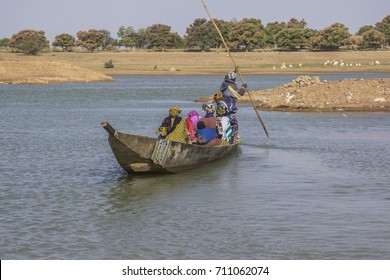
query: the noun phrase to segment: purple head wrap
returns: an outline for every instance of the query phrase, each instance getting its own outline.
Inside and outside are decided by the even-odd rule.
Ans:
[[[197,111],[193,110],[192,110],[186,115],[190,118],[196,127],[198,121],[200,121],[198,120],[202,118],[201,117],[198,113]]]

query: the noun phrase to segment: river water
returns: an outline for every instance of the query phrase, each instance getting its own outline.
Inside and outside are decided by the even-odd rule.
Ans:
[[[178,104],[186,112],[200,108],[200,104],[191,101],[201,96],[213,94],[219,87],[222,77],[116,77],[116,82],[94,83],[74,83],[54,85],[0,85],[0,219],[0,259],[390,259],[390,113],[300,113],[260,112],[272,139],[267,139],[252,107],[247,104],[240,104],[238,114],[242,143],[239,155],[177,175],[127,176],[117,163],[108,145],[107,134],[100,126],[100,122],[108,121],[119,130],[130,133],[152,136],[171,105]],[[290,81],[297,76],[248,76],[246,80],[251,89],[270,88]],[[320,79],[335,79],[369,77],[390,77],[385,74],[347,74],[325,75]]]

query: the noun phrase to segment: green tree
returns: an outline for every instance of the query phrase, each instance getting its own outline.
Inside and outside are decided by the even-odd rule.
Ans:
[[[0,47],[7,48],[10,41],[10,39],[6,38],[2,38],[4,39],[0,39]]]
[[[390,45],[390,15],[389,15],[384,18],[383,19],[382,21],[375,24],[375,29],[379,31],[383,34],[384,34],[385,38],[385,43],[386,45]]]
[[[356,35],[361,36],[362,36],[363,33],[370,30],[374,28],[372,25],[365,25],[361,27],[360,28],[359,30],[356,34]]]
[[[45,49],[49,48],[49,41],[46,39],[44,31],[40,31],[27,29],[18,32],[12,36],[9,42],[9,47],[28,55],[37,55],[41,51]]]
[[[265,34],[264,28],[262,24],[260,19],[248,18],[244,18],[244,19],[234,24],[234,25],[229,34],[229,40],[228,45],[233,48],[239,49],[241,47],[248,51],[256,47],[260,47],[264,46],[265,42],[264,40]]]
[[[273,47],[276,48],[277,46],[276,41],[276,37],[278,33],[287,27],[286,23],[282,22],[274,22],[272,23],[268,23],[265,28],[265,43],[268,44],[275,46]]]
[[[184,47],[184,41],[182,37],[176,32],[171,32],[167,38],[167,46],[168,48],[179,49]]]
[[[292,17],[287,24],[285,28],[278,32],[275,36],[275,42],[278,47],[287,48],[293,50],[295,49],[309,47],[310,45],[310,38],[316,34],[316,31],[308,28],[306,28],[307,22],[303,19],[300,21]]]
[[[375,30],[376,29],[372,29],[367,31],[362,34],[363,39],[362,42],[363,47],[372,48],[379,48],[384,44],[386,40],[384,34],[379,31]]]
[[[350,43],[351,34],[348,32],[348,28],[343,25],[344,24],[339,23],[335,23],[330,26],[324,29],[319,31],[316,35],[311,38],[311,43],[312,47],[316,49],[331,50],[338,50],[342,46],[349,45]]]
[[[212,26],[209,25],[207,20],[203,18],[197,18],[187,29],[184,38],[184,43],[185,47],[191,49],[195,48],[203,51],[207,49],[216,44],[215,38],[212,31]]]
[[[137,34],[137,45],[136,47],[140,49],[144,48],[147,44],[148,40],[147,36],[147,32],[145,28],[140,28],[142,29],[138,29]]]
[[[110,32],[107,30],[101,29],[103,30],[99,30],[100,33],[101,31],[104,35],[102,39],[102,50],[107,51],[107,50],[111,50],[117,44],[116,40],[112,38]]]
[[[164,51],[165,49],[169,48],[173,48],[174,40],[172,38],[176,36],[171,32],[171,27],[167,25],[161,24],[154,24],[154,25],[147,27],[146,31],[148,47]]]
[[[125,47],[127,47],[131,49],[138,46],[139,35],[132,26],[128,26],[128,27],[121,26],[118,31],[117,34],[119,38],[119,45]]]
[[[354,35],[354,36],[352,35],[350,39],[352,49],[353,48],[360,46],[363,46],[363,36],[359,35]]]
[[[214,19],[214,21],[221,33],[223,38],[224,38],[225,42],[227,42],[229,38],[229,34],[231,30],[233,27],[234,23],[229,21]],[[224,48],[224,46],[221,38],[218,32],[211,21],[209,21],[206,23],[212,31],[212,37],[215,42],[215,47]]]
[[[84,48],[91,52],[93,52],[100,47],[102,47],[105,34],[102,32],[95,29],[91,29],[88,31],[81,31],[77,32],[77,36],[78,40],[76,41],[76,45]]]
[[[54,41],[52,44],[52,46],[56,47],[60,47],[65,51],[67,52],[68,51],[74,46],[75,46],[75,39],[72,35],[64,33],[56,36]]]
[[[310,38],[315,35],[315,31],[310,29],[298,27],[294,27],[296,28],[288,28],[284,29],[277,34],[275,40],[277,44],[278,47],[287,48],[293,50],[299,48],[303,49],[301,48],[309,47],[310,45]]]
[[[305,20],[303,19],[300,21],[299,21],[295,18],[291,18],[287,24],[287,28],[301,28],[301,29],[305,28],[307,24]]]

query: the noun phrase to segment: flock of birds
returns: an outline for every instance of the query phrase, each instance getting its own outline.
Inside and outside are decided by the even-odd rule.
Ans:
[[[342,61],[344,60],[337,61],[339,60],[327,60],[324,64],[323,63],[324,67],[352,67],[354,66],[359,67],[363,65],[360,63],[349,63]],[[295,67],[291,64],[282,63],[279,68],[283,69],[291,69]],[[380,65],[380,62],[378,61],[373,61],[369,63],[369,66]],[[300,63],[296,66],[300,68],[302,67],[302,63]],[[275,70],[278,69],[278,67],[277,66],[273,66],[274,71]]]
[[[282,63],[282,66],[281,64],[280,69],[283,69],[294,68],[292,64],[289,64],[287,67],[286,63]],[[302,68],[300,67],[302,67],[302,63],[301,63],[297,65],[299,66],[298,67]],[[275,66],[273,66],[273,69],[277,69],[277,67]]]
[[[362,66],[362,64],[360,63],[354,63],[356,64],[351,63],[347,63],[342,60],[338,61],[339,60],[328,60],[324,63],[324,67],[331,66],[337,66],[341,67],[346,66]],[[376,65],[380,65],[380,62],[378,61],[374,61],[369,63],[370,66]]]
[[[342,61],[344,60],[337,61],[339,60],[327,60],[324,64],[323,63],[324,67],[354,67],[352,66],[359,67],[363,65],[360,63],[349,63]],[[290,64],[282,63],[279,67],[277,66],[273,66],[274,71],[275,70],[279,68],[283,70],[286,69],[291,69],[295,67],[292,64]],[[380,65],[380,62],[377,60],[369,63],[369,66]],[[296,67],[301,68],[303,67],[302,63],[299,63]],[[237,57],[237,53],[235,56]],[[246,53],[244,56],[246,57]],[[226,55],[229,56],[229,55],[230,54]]]

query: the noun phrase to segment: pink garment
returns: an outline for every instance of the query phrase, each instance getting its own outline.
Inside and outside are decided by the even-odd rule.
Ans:
[[[191,110],[187,115],[188,117],[186,120],[186,124],[188,132],[189,132],[191,141],[196,142],[197,138],[196,137],[196,129],[198,121],[202,118],[195,110]]]
[[[197,111],[193,110],[191,110],[187,115],[192,121],[195,127],[197,126],[198,121],[202,118]]]
[[[186,121],[186,125],[188,132],[189,132],[191,141],[195,142],[197,138],[196,137],[196,133],[195,131],[196,127],[191,119],[192,118],[187,118]]]

